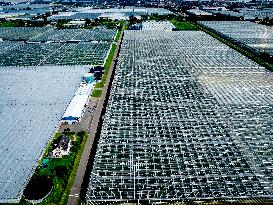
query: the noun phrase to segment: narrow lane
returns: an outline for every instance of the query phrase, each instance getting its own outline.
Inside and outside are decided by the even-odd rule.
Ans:
[[[109,86],[111,86],[111,80],[114,73],[114,71],[116,64],[119,52],[119,49],[122,41],[123,35],[123,30],[120,38],[117,44],[116,50],[110,67],[106,82],[103,89],[102,94],[97,105],[97,106],[91,126],[89,131],[89,135],[82,155],[81,158],[77,172],[75,177],[74,182],[69,195],[68,201],[67,205],[76,205],[79,203],[80,197],[81,188],[85,174],[90,155],[92,148],[95,136],[97,132],[98,127],[103,109],[105,105],[105,100],[109,90]],[[90,156],[93,157],[95,156]]]

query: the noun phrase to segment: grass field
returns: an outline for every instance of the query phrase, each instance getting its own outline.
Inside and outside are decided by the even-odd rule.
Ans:
[[[197,30],[196,26],[191,23],[187,21],[180,21],[174,20],[170,20],[171,23],[174,24],[175,27],[180,30]]]
[[[100,97],[102,93],[102,92],[101,88],[100,90],[96,89],[94,91],[93,89],[92,96],[93,97]]]
[[[0,23],[0,27],[17,27],[21,25],[17,22],[12,22],[8,21],[6,22],[2,22]]]

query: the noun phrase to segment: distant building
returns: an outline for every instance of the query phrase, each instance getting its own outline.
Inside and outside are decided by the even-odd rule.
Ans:
[[[212,16],[212,13],[197,9],[191,9],[186,11],[189,13],[194,14],[200,16]]]
[[[135,24],[130,26],[130,30],[141,30],[142,28],[142,24]]]
[[[223,11],[227,10],[226,7],[200,7],[200,10],[209,11],[207,12],[214,11]]]
[[[79,28],[84,26],[85,25],[85,21],[70,21],[69,23],[65,24],[64,23],[64,27],[75,28]]]
[[[223,2],[232,3],[245,3],[253,1],[251,0],[226,0]]]
[[[95,80],[97,81],[101,80],[102,76],[104,72],[104,67],[102,66],[94,66],[96,67],[92,67],[90,70],[90,73],[93,73],[94,75]]]

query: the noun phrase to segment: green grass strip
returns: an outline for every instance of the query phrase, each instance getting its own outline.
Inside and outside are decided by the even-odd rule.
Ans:
[[[81,158],[88,136],[86,132],[83,137],[82,143],[81,144],[81,148],[79,150],[75,160],[74,163],[73,169],[71,173],[70,174],[69,179],[67,184],[66,189],[63,193],[61,199],[60,204],[65,205],[66,205],[68,200],[69,194],[71,190],[72,184],[73,186],[74,181],[78,168]]]
[[[182,30],[197,30],[196,26],[187,21],[179,21],[172,19],[174,20],[170,20],[170,21],[177,29]]]
[[[92,96],[93,97],[100,97],[102,93],[102,92],[101,88],[100,90],[96,89],[94,91],[93,89]]]

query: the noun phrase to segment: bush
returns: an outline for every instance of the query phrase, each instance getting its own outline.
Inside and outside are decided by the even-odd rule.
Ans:
[[[60,165],[62,166],[56,166],[54,169],[55,173],[58,178],[66,179],[66,181],[69,175],[69,170],[66,166]]]
[[[92,95],[92,97],[100,97],[102,93],[102,90],[93,90]]]

